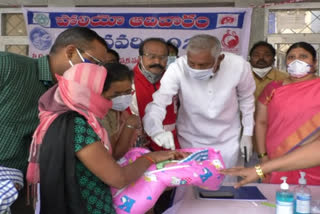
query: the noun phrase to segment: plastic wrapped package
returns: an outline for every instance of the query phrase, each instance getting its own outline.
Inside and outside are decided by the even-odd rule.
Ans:
[[[190,152],[191,154],[185,159],[177,161],[166,161],[151,165],[147,171],[135,182],[122,189],[111,188],[115,209],[118,214],[126,214],[130,213],[137,214],[142,214],[152,208],[161,194],[167,187],[171,187],[183,185],[190,185],[197,186],[203,189],[218,190],[224,179],[224,175],[220,174],[218,170],[225,168],[225,167],[221,154],[212,148],[193,148],[191,149],[182,149],[178,151]],[[118,161],[120,165],[124,166],[134,161],[142,155],[149,152],[149,150],[142,148],[132,148],[123,158]]]

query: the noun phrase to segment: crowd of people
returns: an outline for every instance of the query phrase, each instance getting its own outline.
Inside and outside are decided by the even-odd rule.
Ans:
[[[219,170],[226,175],[225,182],[235,182],[236,187],[261,179],[267,183],[280,183],[280,177],[288,176],[288,183],[294,184],[298,182],[299,169],[304,169],[309,184],[320,185],[320,158],[314,151],[320,147],[319,131],[320,117],[317,97],[320,93],[320,83],[316,73],[317,59],[316,52],[312,45],[304,42],[298,42],[291,45],[286,54],[287,71],[280,71],[274,66],[276,51],[269,43],[262,41],[255,43],[249,52],[249,62],[240,56],[222,51],[220,41],[212,35],[202,34],[193,36],[189,41],[185,55],[179,56],[178,47],[160,38],[146,38],[139,47],[139,60],[133,70],[120,63],[120,56],[115,50],[109,49],[104,39],[91,29],[76,27],[63,31],[56,39],[48,55],[37,59],[5,52],[0,52],[0,110],[0,168],[9,172],[4,176],[0,173],[0,196],[9,201],[4,208],[0,202],[0,211],[11,209],[11,213],[34,213],[33,200],[40,199],[40,213],[115,213],[110,187],[121,189],[135,181],[153,164],[186,158],[190,153],[180,152],[179,148],[213,148],[220,151],[227,169]],[[117,162],[133,147],[144,147],[151,150],[122,168]],[[173,189],[168,189],[160,198],[153,209],[153,213],[161,213],[169,204]],[[231,168],[250,161],[251,156],[256,166],[249,168]],[[9,196],[1,193],[3,188],[14,188]],[[238,184],[236,175],[243,178]],[[27,198],[32,203],[26,204]]]

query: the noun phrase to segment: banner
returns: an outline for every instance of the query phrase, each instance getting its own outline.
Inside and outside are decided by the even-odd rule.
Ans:
[[[203,33],[213,35],[220,39],[223,51],[230,52],[247,57],[250,34],[252,8],[106,8],[100,7],[98,8],[23,8],[30,43],[29,48],[29,57],[37,58],[49,53],[51,47],[57,35],[66,29],[77,26],[84,27],[88,27],[96,31],[107,43],[109,48],[116,50],[120,55],[120,62],[132,67],[138,62],[138,48],[143,40],[150,37],[160,37],[175,44],[179,49],[179,56],[184,55],[189,39],[194,35]]]

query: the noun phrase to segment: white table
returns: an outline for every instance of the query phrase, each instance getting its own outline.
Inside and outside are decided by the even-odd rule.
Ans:
[[[184,192],[177,192],[176,198],[182,196],[182,200],[178,202],[171,208],[167,212],[166,210],[165,214],[173,213],[171,214],[215,214],[213,213],[222,214],[271,214],[275,214],[275,208],[260,204],[262,202],[239,201],[225,200],[210,200],[196,199],[194,192],[192,187],[186,187]],[[277,190],[279,189],[280,185],[276,184],[261,184],[255,183],[248,186],[257,186],[261,192],[265,195],[269,203],[275,204],[275,195]],[[312,192],[312,200],[320,200],[320,186],[308,186]],[[290,185],[290,190],[293,190],[294,185]]]

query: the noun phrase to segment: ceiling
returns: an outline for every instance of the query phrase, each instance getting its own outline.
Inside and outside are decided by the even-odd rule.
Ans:
[[[195,6],[216,6],[214,7],[223,6],[234,6],[235,1],[242,1],[240,0],[0,0],[0,7],[19,7],[26,6],[24,7],[30,6],[34,7],[35,6],[74,6],[80,7],[93,6],[125,6],[167,6],[165,7],[184,6],[188,7]],[[264,3],[280,3],[287,2],[290,0],[265,0]],[[312,2],[320,2],[320,0],[297,0],[295,1]],[[250,0],[250,2],[259,2],[260,5],[263,0]]]
[[[0,7],[10,7],[33,6],[78,6],[82,7],[87,6],[151,6],[155,5],[169,6],[180,5],[178,6],[187,5],[185,6],[192,5],[206,5],[211,4],[223,6],[233,6],[234,0],[173,0],[175,1],[169,0],[0,0]]]

